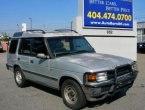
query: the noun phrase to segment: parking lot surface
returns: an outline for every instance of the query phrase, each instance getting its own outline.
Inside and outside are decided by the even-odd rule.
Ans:
[[[28,87],[24,88],[18,88],[14,82],[13,73],[7,70],[5,66],[6,62],[6,53],[0,53],[0,110],[70,110],[64,104],[58,91],[45,87],[32,83]],[[113,97],[108,98],[102,101],[87,104],[89,105],[83,109],[86,110],[145,110],[145,54],[138,54],[138,65],[139,71],[140,71],[136,80],[133,86],[127,93],[128,94],[118,94]]]

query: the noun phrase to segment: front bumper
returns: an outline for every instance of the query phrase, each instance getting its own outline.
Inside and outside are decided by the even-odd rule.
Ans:
[[[112,96],[118,92],[126,90],[126,91],[130,88],[131,88],[133,84],[135,79],[136,79],[137,75],[138,72],[136,70],[135,72],[123,75],[114,79],[101,83],[99,83],[94,86],[89,86],[87,85],[83,86],[83,90],[86,96],[86,99],[89,101],[96,101],[101,100],[109,96]]]

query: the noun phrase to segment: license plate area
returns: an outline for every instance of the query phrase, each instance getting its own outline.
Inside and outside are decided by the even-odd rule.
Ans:
[[[131,75],[131,73],[130,73],[117,77],[117,82],[122,82],[126,80],[130,79]]]
[[[130,75],[131,73],[126,74],[128,75],[124,75],[117,78],[116,89],[123,88],[124,87],[132,84],[131,76]]]
[[[121,82],[116,85],[116,89],[122,88],[132,84],[132,81],[124,81],[126,82]]]

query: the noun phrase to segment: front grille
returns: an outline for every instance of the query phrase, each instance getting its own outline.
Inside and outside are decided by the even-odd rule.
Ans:
[[[117,76],[121,76],[132,72],[132,70],[131,65],[127,65],[125,66],[118,67],[117,66],[116,71]]]

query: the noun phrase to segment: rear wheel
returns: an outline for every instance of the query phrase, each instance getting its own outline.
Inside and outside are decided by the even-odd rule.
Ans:
[[[18,87],[22,87],[21,88],[26,86],[26,80],[24,75],[22,71],[19,67],[16,67],[14,71],[14,78],[16,83]]]
[[[81,88],[78,83],[70,79],[69,79],[65,81],[64,81],[61,88],[61,93],[63,100],[64,104],[70,108],[73,109],[76,109],[74,110],[82,108],[86,105],[86,99],[84,94]]]

